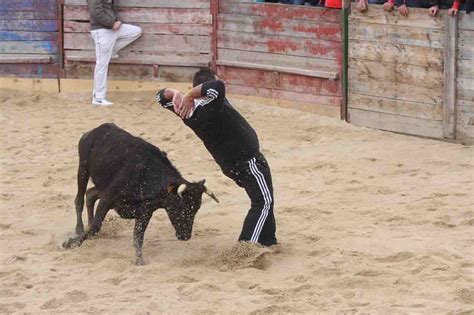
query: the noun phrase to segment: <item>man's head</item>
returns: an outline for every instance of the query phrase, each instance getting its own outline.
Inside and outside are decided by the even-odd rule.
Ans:
[[[193,87],[194,87],[206,82],[216,80],[217,78],[216,74],[215,73],[212,69],[208,68],[204,68],[202,69],[201,69],[194,74],[193,83]]]

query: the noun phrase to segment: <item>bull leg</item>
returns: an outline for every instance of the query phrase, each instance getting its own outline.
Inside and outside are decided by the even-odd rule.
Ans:
[[[82,219],[82,215],[84,204],[84,196],[86,191],[87,185],[89,178],[89,174],[86,163],[85,161],[80,161],[77,177],[77,181],[78,189],[77,194],[75,200],[75,205],[77,221],[75,231],[77,235],[81,235],[84,231],[84,228]]]
[[[99,198],[99,191],[96,187],[92,187],[87,190],[86,195],[86,204],[88,216],[88,226],[90,227],[92,224],[94,217],[94,207],[95,203]]]
[[[71,238],[63,243],[63,248],[68,248],[76,246],[80,246],[85,240],[99,232],[102,225],[104,219],[106,215],[110,209],[110,205],[107,201],[100,199],[95,216],[93,221],[91,225],[87,231],[78,236]]]
[[[145,231],[147,227],[152,216],[152,212],[147,211],[142,215],[137,218],[136,218],[135,222],[134,233],[134,245],[136,253],[136,264],[139,265],[144,265],[145,263],[142,253],[142,248],[144,236]]]

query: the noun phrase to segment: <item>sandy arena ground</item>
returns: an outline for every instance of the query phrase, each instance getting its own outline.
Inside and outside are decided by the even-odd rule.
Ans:
[[[260,106],[237,100],[235,105],[257,130],[263,151],[271,165],[275,188],[277,229],[280,246],[274,250],[235,245],[249,203],[245,193],[222,174],[196,136],[168,111],[149,104],[153,97],[152,93],[110,95],[116,104],[109,108],[93,108],[89,103],[89,94],[55,95],[0,91],[1,120],[0,313],[57,314],[96,313],[119,314],[262,314],[275,313],[470,314],[474,313],[473,260],[474,190],[474,148],[465,146],[356,127],[334,119],[287,109]],[[164,210],[156,211],[145,236],[144,253],[147,266],[135,266],[132,242],[133,221],[121,219],[111,211],[100,234],[79,248],[64,250],[58,245],[74,230],[75,216],[73,201],[76,191],[77,143],[82,134],[104,122],[112,122],[160,147],[188,180],[203,179],[222,201],[219,205],[206,197],[194,225],[193,238],[188,242],[178,242]]]

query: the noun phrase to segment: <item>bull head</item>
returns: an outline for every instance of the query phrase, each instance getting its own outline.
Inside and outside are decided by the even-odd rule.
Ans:
[[[202,200],[202,194],[205,193],[217,202],[219,202],[216,196],[210,191],[209,191],[205,185],[205,179],[196,183],[186,183],[167,188],[171,195],[168,198],[167,206],[165,207],[172,225],[175,227],[176,235],[179,240],[189,240],[192,235],[192,229],[195,216],[201,206]]]

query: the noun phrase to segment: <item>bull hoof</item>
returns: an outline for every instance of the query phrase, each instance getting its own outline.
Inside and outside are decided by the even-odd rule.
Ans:
[[[84,232],[84,227],[82,226],[78,226],[80,227],[76,227],[75,230],[76,235],[82,235]]]
[[[67,240],[63,242],[62,246],[67,249],[68,248],[73,248],[81,245],[80,238],[78,237],[72,237]]]
[[[145,259],[144,261],[143,257],[137,257],[136,260],[135,264],[138,266],[142,266],[145,265]]]

